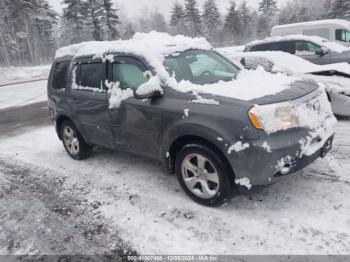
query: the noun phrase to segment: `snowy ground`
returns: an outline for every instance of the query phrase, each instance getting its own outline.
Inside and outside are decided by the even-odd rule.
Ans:
[[[17,244],[11,244],[11,252],[23,253],[29,250],[37,252],[56,252],[46,248],[45,239],[56,239],[58,250],[92,252],[82,244],[81,249],[74,249],[71,243],[62,241],[75,235],[73,231],[64,226],[70,222],[63,219],[83,219],[92,211],[90,218],[94,239],[106,233],[96,230],[96,224],[109,225],[110,229],[115,231],[122,240],[142,254],[191,254],[195,253],[228,254],[350,254],[350,219],[349,215],[350,181],[349,173],[350,165],[350,143],[346,138],[350,131],[350,121],[341,121],[338,126],[338,133],[333,152],[326,159],[320,160],[305,170],[287,178],[280,182],[259,192],[238,196],[225,206],[217,209],[205,208],[190,201],[180,189],[175,177],[169,176],[162,167],[147,160],[120,153],[114,153],[101,149],[96,151],[91,159],[83,162],[77,162],[69,158],[57,138],[53,127],[44,127],[10,138],[0,140],[1,207],[0,224],[4,232],[0,238],[10,238]],[[2,239],[0,253],[8,253],[8,244]],[[98,244],[103,246],[102,252],[114,245],[107,240]],[[53,222],[46,213],[48,208],[57,213]],[[16,224],[17,234],[10,233]],[[35,234],[31,233],[31,229],[26,227],[35,227]],[[78,230],[82,227],[79,223],[77,233],[85,234]],[[52,193],[52,199],[45,198]],[[41,204],[44,198],[47,206]]]
[[[48,78],[51,65],[42,65],[44,66],[26,67],[0,67],[0,86],[17,82],[23,82],[33,80],[43,79],[47,79]]]
[[[0,110],[5,108],[14,107],[19,107],[40,102],[47,100],[47,90],[46,88],[47,84],[47,80],[43,80],[39,81],[35,81],[26,83],[15,84],[3,86],[0,86]]]

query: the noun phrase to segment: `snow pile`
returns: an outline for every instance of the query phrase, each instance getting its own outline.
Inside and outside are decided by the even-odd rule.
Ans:
[[[243,143],[240,141],[231,146],[228,150],[228,154],[231,154],[233,151],[238,152],[244,151],[244,150],[249,148],[251,146],[247,143]]]
[[[324,47],[332,51],[339,53],[350,51],[350,49],[342,45],[317,36],[311,36],[299,35],[295,34],[297,35],[280,36],[272,37],[261,40],[254,41],[246,45],[246,49],[250,49],[252,46],[276,42],[287,41],[294,41],[299,40],[306,41],[310,41],[322,47]]]
[[[143,96],[141,95],[146,95],[151,93],[158,92],[161,94],[163,93],[163,90],[161,86],[161,82],[158,76],[157,75],[155,76],[152,75],[147,82],[139,86],[136,91],[137,94]],[[150,74],[152,73],[147,72]]]
[[[186,118],[190,117],[189,116],[190,109],[184,109],[184,117]]]
[[[248,178],[241,178],[239,179],[235,179],[235,183],[238,185],[245,186],[249,191],[252,187],[252,186],[250,182],[250,179]]]
[[[267,145],[269,144],[265,141],[262,145],[262,147],[266,152],[271,153],[272,153],[272,151],[270,145]]]
[[[261,68],[255,71],[242,70],[238,75],[236,79],[227,82],[221,81],[215,84],[199,85],[195,85],[188,81],[180,81],[175,89],[180,92],[186,93],[194,91],[198,93],[208,94],[238,99],[247,101],[270,95],[274,95],[290,88],[290,85],[294,82],[300,79],[282,74],[270,74]]]
[[[112,82],[110,83],[106,81],[106,85],[108,89],[108,93],[110,94],[109,103],[109,109],[119,108],[121,104],[121,102],[132,97],[133,97],[133,90],[131,89],[122,90],[119,86],[119,82],[115,82],[115,83]]]
[[[33,80],[44,79],[48,79],[49,74],[51,66],[49,65],[42,65],[44,66],[24,67],[0,67],[0,76],[1,74],[0,84],[5,84],[9,83],[22,82]]]

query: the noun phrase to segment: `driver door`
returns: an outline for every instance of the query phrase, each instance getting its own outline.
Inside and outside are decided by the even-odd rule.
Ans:
[[[141,85],[149,80],[147,76],[147,68],[142,62],[135,58],[131,57],[116,57],[113,62],[109,67],[109,82],[117,83],[114,88],[119,88],[118,92],[128,94],[121,98],[121,102],[119,106],[114,108],[110,108],[109,114],[110,118],[111,126],[114,135],[115,147],[120,149],[140,155],[144,155],[150,157],[158,158],[161,151],[161,111],[158,106],[162,98],[148,99],[135,99],[131,93]]]

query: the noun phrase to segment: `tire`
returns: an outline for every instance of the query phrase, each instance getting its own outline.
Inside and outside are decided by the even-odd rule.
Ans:
[[[221,158],[220,155],[209,147],[199,144],[190,144],[183,147],[177,155],[175,166],[177,178],[182,188],[191,199],[200,204],[206,206],[214,207],[222,205],[225,202],[232,197],[234,190],[232,181],[234,181],[233,173],[226,161]]]
[[[60,136],[65,149],[69,156],[76,160],[82,160],[86,159],[91,156],[92,150],[92,146],[87,145],[84,140],[80,133],[75,126],[71,121],[66,120],[62,124],[60,128]]]

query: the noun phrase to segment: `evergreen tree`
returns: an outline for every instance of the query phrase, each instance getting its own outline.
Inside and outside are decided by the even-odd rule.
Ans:
[[[165,18],[158,10],[154,10],[151,14],[151,26],[152,30],[154,30],[160,32],[166,32],[167,30],[167,24]]]
[[[91,30],[92,39],[96,41],[99,41],[104,40],[103,34],[104,35],[102,23],[104,17],[104,13],[103,4],[102,0],[87,0],[83,5],[83,9],[82,13],[86,16],[87,20],[87,25]]]
[[[258,9],[260,13],[266,16],[274,16],[278,10],[277,5],[277,1],[275,0],[261,0],[259,4],[259,8]]]
[[[46,0],[2,0],[0,3],[0,48],[1,52],[0,59],[2,58],[3,63],[16,65],[29,63],[34,64],[46,62],[53,56],[53,52],[55,48],[55,42],[53,38],[53,28],[56,22],[56,13],[51,10]]]
[[[85,21],[83,16],[82,11],[86,6],[84,6],[82,0],[64,0],[63,3],[64,4],[68,6],[63,10],[63,22],[65,26],[65,30],[64,34],[69,34],[64,37],[68,39],[70,43],[77,43],[82,41],[82,29],[83,31]]]
[[[217,6],[215,0],[207,0],[204,5],[204,9],[202,17],[203,25],[205,29],[206,33],[209,38],[212,38],[214,30],[215,31],[221,24],[222,26],[221,16]]]
[[[107,29],[107,39],[110,40],[119,38],[119,33],[117,27],[117,26],[120,22],[119,21],[118,10],[114,8],[112,3],[111,0],[103,0],[103,5],[105,12],[105,18]]]
[[[350,5],[350,1],[348,0],[335,0],[333,3],[330,15],[332,19],[333,18],[338,18],[342,19],[349,18],[350,9],[349,11]]]
[[[184,12],[185,16],[184,16],[186,24],[186,26],[188,30],[188,34],[192,37],[198,36],[202,34],[201,21],[201,17],[199,9],[197,7],[197,1],[195,0],[185,0],[185,7]]]
[[[171,10],[171,14],[170,25],[175,27],[178,26],[184,17],[185,15],[183,6],[177,1],[176,2],[175,1]]]
[[[240,25],[241,25],[240,29],[240,33],[243,38],[244,39],[251,34],[253,19],[252,10],[248,7],[247,2],[246,0],[242,0],[238,8],[238,12],[240,17]]]
[[[241,25],[239,12],[238,12],[236,7],[236,3],[232,1],[229,8],[227,16],[225,18],[224,27],[224,31],[227,35],[228,36],[231,43],[235,43],[236,37],[238,41]]]
[[[321,17],[324,18],[332,18],[332,0],[326,0],[324,4],[322,10],[323,8],[322,14],[321,12]]]

